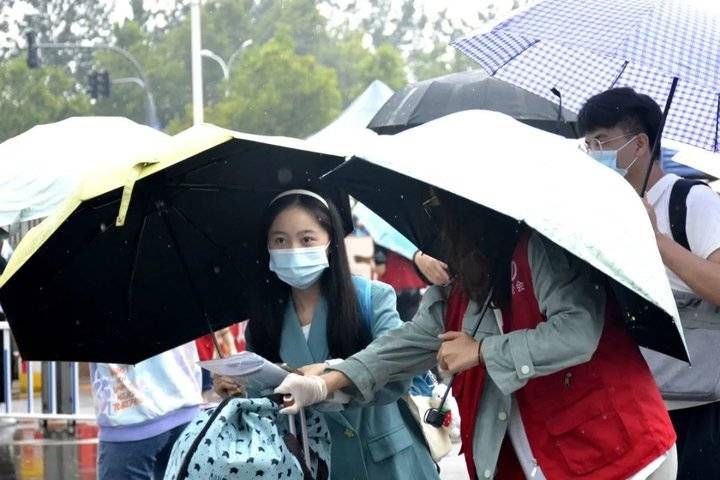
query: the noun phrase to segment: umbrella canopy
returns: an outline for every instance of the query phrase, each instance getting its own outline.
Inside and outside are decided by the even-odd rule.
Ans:
[[[608,277],[621,305],[628,329],[640,345],[683,359],[687,356],[676,307],[645,209],[632,188],[617,174],[597,163],[565,139],[528,126],[500,113],[473,110],[452,114],[393,136],[379,136],[355,157],[325,176],[325,180],[346,190],[377,213],[424,250],[433,245],[437,231],[431,227],[421,204],[428,199],[428,186],[442,189],[524,222],[541,234],[594,267]],[[587,182],[578,182],[578,178],[593,179]]]
[[[60,122],[36,126],[27,131],[0,144],[0,225],[8,225],[18,222],[31,220],[47,216],[75,190],[86,176],[104,169],[131,164],[137,157],[155,149],[162,149],[171,137],[161,132],[122,117],[72,117]]]
[[[394,134],[454,112],[473,109],[481,109],[501,112],[537,128],[571,138],[577,138],[576,115],[565,109],[560,112],[559,107],[553,103],[526,90],[495,78],[489,78],[485,71],[477,71],[455,73],[439,77],[408,86],[391,97],[369,123],[367,127],[380,134]]]
[[[629,0],[622,2],[611,0],[542,0],[495,26],[455,41],[452,45],[479,63],[487,73],[553,101],[557,100],[549,90],[554,87],[561,92],[564,106],[577,112],[589,97],[613,87],[630,86],[653,97],[660,105],[666,104],[674,77],[679,80],[665,126],[664,137],[712,151],[719,150],[718,110],[720,86],[720,63],[714,60],[720,57],[720,9],[715,2],[696,0]]]
[[[138,166],[91,179],[57,211],[24,237],[0,280],[0,299],[23,358],[37,360],[95,361],[132,364],[247,317],[248,290],[263,287],[255,284],[260,266],[258,258],[265,244],[260,226],[266,205],[280,192],[290,188],[314,188],[326,192],[340,207],[347,232],[353,228],[347,195],[315,185],[318,176],[341,163],[344,157],[308,149],[306,141],[241,134],[210,126],[195,127],[172,138],[169,148],[141,160]]]
[[[389,224],[381,217],[360,202],[356,202],[352,209],[352,213],[357,219],[358,223],[365,227],[375,243],[400,255],[411,261],[418,248],[414,244]]]

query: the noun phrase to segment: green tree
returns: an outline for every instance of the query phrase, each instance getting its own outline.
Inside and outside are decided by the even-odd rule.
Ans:
[[[224,127],[244,131],[272,135],[306,136],[320,129],[334,119],[340,111],[341,99],[334,70],[320,64],[314,56],[297,54],[290,38],[286,36],[278,36],[259,47],[249,48],[242,68],[231,78],[229,96],[206,110],[206,120]],[[190,124],[187,114],[183,119],[172,123],[170,130],[178,130]]]
[[[202,11],[203,47],[210,50],[228,62],[232,56],[231,83],[245,72],[250,52],[279,36],[291,39],[295,52],[300,55],[313,55],[318,63],[336,69],[338,87],[342,94],[342,106],[347,105],[376,78],[397,89],[406,83],[405,62],[397,49],[389,45],[369,49],[362,46],[362,33],[354,33],[340,38],[327,30],[326,20],[318,11],[314,2],[306,0],[221,0],[205,4]],[[120,27],[116,27],[113,35],[118,45],[130,51],[143,65],[150,82],[156,102],[161,125],[165,126],[174,120],[172,130],[188,123],[187,114],[191,100],[190,75],[190,20],[185,16],[177,19],[161,33],[148,31],[141,22],[127,21]],[[114,85],[111,99],[101,99],[97,104],[97,113],[107,115],[123,115],[144,123],[145,101],[143,91],[136,84]],[[224,80],[222,71],[215,61],[203,57],[204,102],[209,112],[215,104],[224,103],[231,88]],[[127,60],[111,52],[96,53],[96,66],[109,70],[113,78],[136,76]],[[252,48],[240,49],[247,40],[252,40]],[[293,93],[289,91],[282,94],[286,99]]]
[[[407,82],[404,60],[398,49],[390,45],[385,44],[372,51],[362,45],[363,32],[356,31],[351,33],[344,38],[329,42],[322,47],[319,53],[319,58],[322,63],[335,69],[337,74],[339,87],[342,94],[343,107],[347,105],[353,100],[375,79],[381,80],[393,89],[401,89]]]
[[[11,11],[17,6],[22,6],[23,16],[5,20],[5,23],[13,22],[16,31],[21,35],[30,30],[36,31],[38,42],[74,43],[101,42],[108,41],[112,31],[110,17],[113,3],[102,0],[2,0],[2,10]],[[69,64],[83,75],[87,70],[88,63],[91,62],[92,54],[88,50],[66,49],[42,49],[43,63],[47,65],[65,66]],[[20,49],[25,47],[23,39],[11,38],[14,47],[4,51],[5,59],[17,53]],[[4,29],[9,30],[9,24]]]
[[[90,100],[84,92],[78,90],[74,78],[63,69],[55,67],[31,70],[27,68],[24,58],[18,57],[0,63],[0,122],[0,142],[16,135],[38,124],[54,122],[71,116],[86,115],[92,111]]]
[[[448,45],[451,40],[470,31],[491,18],[491,12],[484,12],[478,9],[474,19],[450,18],[446,9],[431,14],[426,7],[431,2],[420,2],[413,0],[324,0],[323,4],[330,8],[334,15],[347,19],[337,28],[342,32],[350,32],[358,30],[365,32],[373,46],[391,45],[398,49],[404,57],[410,76],[413,80],[422,80],[436,76],[474,68],[472,62],[467,61]],[[357,15],[352,14],[359,9],[369,12],[357,22]]]
[[[160,127],[166,125],[170,120],[183,112],[191,97],[190,76],[189,27],[179,25],[167,31],[162,40],[153,40],[151,34],[144,30],[141,25],[134,21],[127,21],[121,26],[116,26],[114,33],[116,45],[130,52],[142,66],[144,72],[155,100]],[[128,117],[140,123],[145,123],[146,115],[146,99],[145,90],[133,82],[126,84],[113,84],[110,98],[97,101],[95,112],[100,115],[119,115]],[[112,80],[137,77],[137,71],[127,59],[115,52],[103,51],[95,54],[95,67],[109,70]],[[187,33],[187,45],[180,47],[179,37],[184,37]]]
[[[408,56],[408,64],[409,68],[413,73],[414,81],[420,81],[456,72],[466,71],[478,68],[474,61],[458,52],[444,43],[437,43],[430,51],[418,50],[411,52]]]

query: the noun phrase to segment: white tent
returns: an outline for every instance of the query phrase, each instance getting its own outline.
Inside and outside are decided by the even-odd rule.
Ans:
[[[307,139],[313,144],[337,151],[342,151],[350,154],[369,137],[378,135],[365,127],[394,92],[388,86],[379,80],[375,80],[370,85],[361,95],[357,97],[339,117],[329,125]]]
[[[72,117],[60,122],[35,126],[29,130],[0,144],[0,225],[8,225],[44,217],[73,192],[87,175],[101,169],[123,167],[133,163],[137,157],[162,147],[170,136],[122,117]]]

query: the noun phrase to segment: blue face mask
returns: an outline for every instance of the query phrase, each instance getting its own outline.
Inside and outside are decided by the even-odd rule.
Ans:
[[[627,168],[621,168],[617,166],[617,160],[618,152],[621,150],[636,138],[636,136],[634,136],[619,148],[615,150],[592,149],[587,152],[592,158],[609,168],[615,171],[624,177],[626,176],[629,170],[637,160],[637,156],[630,164]]]
[[[289,249],[269,249],[270,259],[269,267],[271,271],[275,272],[278,278],[292,287],[302,290],[304,290],[316,283],[322,274],[329,266],[327,251],[328,246],[322,246],[318,247]]]

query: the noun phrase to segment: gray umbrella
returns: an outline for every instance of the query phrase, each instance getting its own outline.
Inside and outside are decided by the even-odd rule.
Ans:
[[[576,115],[535,94],[495,78],[489,77],[482,70],[455,73],[413,84],[396,93],[382,107],[367,126],[379,134],[394,134],[449,114],[463,110],[478,109],[490,110],[504,113],[524,123],[543,130],[570,138],[577,138]]]

